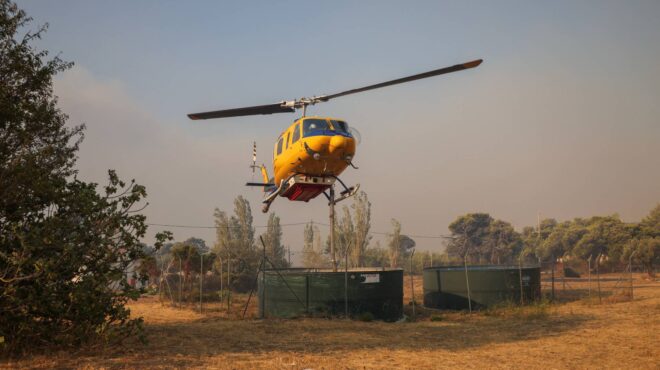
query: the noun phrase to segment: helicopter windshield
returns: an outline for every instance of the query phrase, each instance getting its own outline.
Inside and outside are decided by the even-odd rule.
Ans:
[[[303,123],[303,136],[305,137],[319,134],[319,132],[330,130],[330,128],[326,120],[318,119],[306,119]]]
[[[331,120],[332,125],[336,131],[343,133],[349,134],[348,127],[347,123],[344,121],[335,120]]]

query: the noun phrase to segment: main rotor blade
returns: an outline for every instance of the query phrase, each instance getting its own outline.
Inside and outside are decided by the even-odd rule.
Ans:
[[[188,114],[188,117],[193,120],[232,117],[254,115],[263,115],[277,113],[286,113],[295,112],[295,108],[276,103],[278,104],[273,104],[247,107],[221,110]]]
[[[427,72],[414,75],[393,80],[346,91],[334,94],[319,97],[319,100],[324,101],[343,96],[380,88],[426,78],[435,76],[454,72],[472,68],[479,66],[482,62],[482,59],[476,60],[452,66],[434,70]]]

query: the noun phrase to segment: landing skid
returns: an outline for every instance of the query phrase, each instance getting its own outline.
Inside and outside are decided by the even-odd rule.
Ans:
[[[356,184],[355,186],[347,187],[343,181],[337,177],[333,177],[343,186],[344,190],[340,192],[340,197],[335,197],[333,200],[333,197],[325,192],[323,193],[330,203],[334,202],[335,204],[345,199],[355,195],[359,191],[360,184]]]

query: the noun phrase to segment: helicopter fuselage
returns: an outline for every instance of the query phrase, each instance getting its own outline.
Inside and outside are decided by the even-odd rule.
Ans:
[[[350,132],[345,121],[329,117],[307,116],[298,119],[281,134],[275,144],[273,156],[274,185],[297,174],[320,177],[337,177],[349,166],[355,155],[356,147],[356,140]]]

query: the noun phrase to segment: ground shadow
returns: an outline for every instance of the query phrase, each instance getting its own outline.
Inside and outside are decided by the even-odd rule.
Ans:
[[[207,357],[223,355],[241,355],[246,357],[267,354],[272,352],[325,354],[329,355],[357,349],[366,350],[417,350],[421,348],[456,351],[503,343],[531,340],[544,337],[561,335],[579,328],[593,318],[582,314],[560,315],[542,313],[537,315],[495,317],[483,314],[470,315],[460,314],[442,318],[441,321],[403,322],[395,323],[350,321],[341,319],[259,320],[234,321],[206,319],[183,323],[147,325],[147,333],[150,343],[145,346],[137,344],[100,353],[76,356],[72,363],[59,362],[58,366],[79,366],[86,363],[109,368],[154,367],[162,366],[185,367],[203,366]]]

